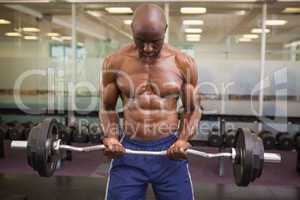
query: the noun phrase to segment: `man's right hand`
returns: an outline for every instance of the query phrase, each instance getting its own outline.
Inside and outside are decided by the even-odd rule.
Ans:
[[[121,143],[120,143],[118,139],[114,138],[106,138],[103,140],[103,144],[105,145],[104,153],[107,157],[115,159],[115,158],[119,158],[125,154],[125,149]]]

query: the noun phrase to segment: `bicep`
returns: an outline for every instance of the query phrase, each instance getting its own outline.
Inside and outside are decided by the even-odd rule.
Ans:
[[[116,80],[116,76],[114,70],[112,70],[111,63],[107,60],[105,60],[103,66],[101,74],[100,88],[100,96],[102,109],[107,110],[114,110],[119,96],[119,90],[117,86]]]
[[[101,93],[102,99],[102,106],[104,110],[114,110],[116,106],[117,101],[119,96],[119,91],[116,84],[114,83],[110,83],[103,86],[103,88]]]
[[[196,98],[198,91],[197,92],[197,87],[198,75],[197,66],[194,60],[190,57],[188,57],[185,63],[186,65],[184,68],[184,79],[182,87],[182,102],[185,109],[186,110],[193,110],[195,107],[197,101]]]

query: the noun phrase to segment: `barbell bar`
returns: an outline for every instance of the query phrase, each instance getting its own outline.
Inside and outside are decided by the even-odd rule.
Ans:
[[[87,152],[96,151],[100,150],[100,151],[105,149],[105,145],[96,145],[83,147],[79,147],[68,145],[61,144],[61,139],[53,143],[53,148],[58,151],[61,150],[68,150],[78,152]],[[191,149],[187,149],[186,152],[187,154],[194,155],[206,158],[219,158],[221,157],[226,158],[230,158],[235,159],[236,155],[236,152],[234,148],[231,148],[231,153],[227,152],[219,153],[207,153],[202,151]],[[167,151],[138,151],[129,149],[125,149],[125,153],[128,154],[136,155],[153,156],[163,156],[167,155]],[[280,163],[281,161],[281,157],[279,154],[271,153],[264,153],[264,161],[270,163]],[[12,141],[11,144],[11,148],[16,149],[26,149],[27,147],[27,141]]]

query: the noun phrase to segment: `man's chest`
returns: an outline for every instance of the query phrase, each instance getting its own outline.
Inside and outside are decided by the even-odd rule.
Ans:
[[[174,57],[169,57],[164,59],[161,59],[151,64],[144,63],[136,59],[130,58],[125,60],[120,67],[117,77],[117,84],[122,93],[127,96],[136,95],[144,93],[151,93],[155,94],[159,96],[166,96],[172,94],[179,94],[183,83],[183,78],[182,74],[176,64]]]

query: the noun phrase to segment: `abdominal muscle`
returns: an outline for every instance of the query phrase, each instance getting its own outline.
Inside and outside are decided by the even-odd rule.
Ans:
[[[131,101],[125,100],[124,115],[124,128],[125,134],[129,136],[133,139],[138,140],[148,141],[157,140],[168,136],[174,133],[178,128],[179,120],[178,115],[176,110],[177,100],[174,98],[167,99],[161,98],[156,96],[155,98],[148,97],[146,102],[144,97],[139,96],[136,100]],[[151,99],[155,99],[155,101],[151,101]]]

